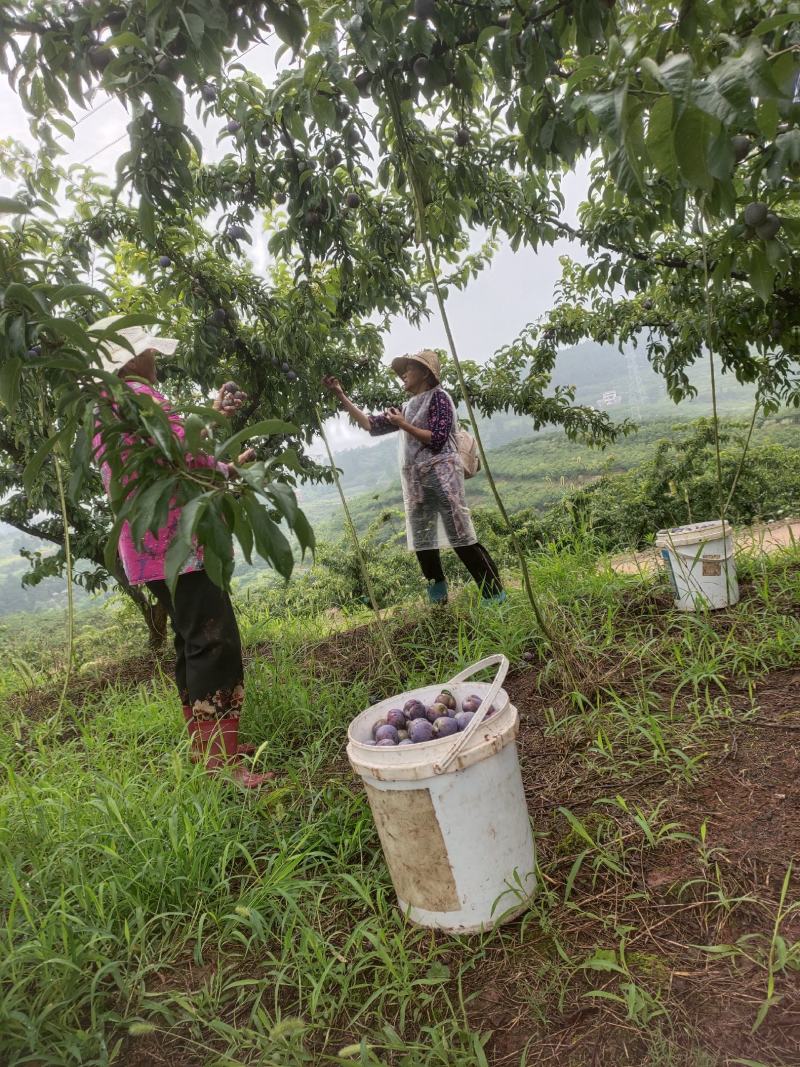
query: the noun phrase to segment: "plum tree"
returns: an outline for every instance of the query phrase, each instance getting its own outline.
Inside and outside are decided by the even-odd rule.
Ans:
[[[464,364],[462,384],[482,414],[513,408],[534,425],[561,424],[569,435],[603,443],[623,431],[606,414],[576,405],[568,388],[548,388],[558,348],[587,336],[630,340],[644,331],[649,356],[677,400],[686,392],[686,367],[700,355],[704,335],[704,266],[715,294],[714,332],[729,371],[774,399],[794,396],[787,360],[797,338],[797,122],[792,29],[761,0],[734,11],[715,7],[687,12],[664,0],[645,5],[517,6],[494,0],[477,5],[417,0],[384,18],[365,8],[352,26],[353,10],[204,0],[202,25],[179,3],[152,7],[95,0],[50,19],[33,0],[9,0],[0,11],[0,55],[42,142],[41,171],[20,173],[21,195],[47,202],[60,181],[52,122],[85,103],[97,79],[134,116],[117,168],[120,189],[130,188],[131,210],[99,193],[41,256],[35,231],[45,215],[22,199],[0,231],[0,257],[9,280],[22,339],[5,331],[0,340],[0,395],[24,437],[23,460],[2,448],[12,485],[51,431],[28,420],[22,360],[38,337],[37,312],[21,297],[66,276],[74,286],[87,284],[90,255],[109,259],[120,244],[130,245],[130,278],[149,273],[159,256],[169,254],[173,267],[151,295],[122,290],[131,308],[145,307],[188,340],[186,368],[198,393],[222,370],[258,386],[253,416],[315,421],[313,381],[326,368],[342,375],[359,403],[385,402],[395,386],[379,370],[380,334],[375,324],[399,313],[417,324],[428,311],[431,281],[422,234],[448,289],[463,285],[490,257],[468,249],[474,227],[487,227],[490,240],[535,248],[565,236],[584,245],[587,263],[565,265],[562,301],[545,323],[525,331],[482,366]],[[249,226],[257,212],[288,203],[269,223],[268,245],[281,281],[263,288],[242,263],[230,264],[206,241],[201,220],[233,213]],[[54,366],[25,368],[54,412],[54,389],[78,391],[78,373],[64,370],[64,357],[78,341],[57,333],[45,339],[40,359]],[[236,141],[236,150],[206,165],[184,115],[193,95]],[[267,84],[230,58],[268,33],[276,33],[289,57]],[[561,175],[582,155],[594,156],[589,195],[573,227],[561,215]],[[263,377],[277,369],[254,346],[261,330],[301,374],[289,401]],[[765,204],[781,225],[773,236],[748,241],[740,218],[748,201]],[[57,317],[98,318],[118,292],[104,282],[97,296],[70,298]],[[318,165],[335,149],[358,168],[359,212],[336,212],[353,188],[353,171]],[[97,27],[123,25],[137,47],[100,44]],[[215,503],[197,536],[212,543],[225,510]],[[472,151],[452,152],[452,130],[467,132]],[[156,73],[163,57],[178,59],[179,79]],[[290,480],[316,469],[300,450]],[[361,368],[345,357],[346,343],[370,356]],[[20,264],[13,254],[20,232],[32,253]],[[445,382],[454,385],[453,365],[445,365]],[[204,248],[211,270],[194,252]]]

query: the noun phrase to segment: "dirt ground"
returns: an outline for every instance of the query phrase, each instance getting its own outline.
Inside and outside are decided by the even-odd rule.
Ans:
[[[696,843],[673,843],[642,857],[637,900],[623,900],[615,881],[575,884],[581,908],[571,932],[588,950],[617,941],[607,931],[629,925],[626,954],[633,971],[645,970],[644,985],[651,978],[669,1004],[671,1052],[665,1052],[664,1067],[698,1062],[698,1051],[705,1049],[727,1066],[744,1062],[795,1067],[800,1063],[800,975],[790,971],[777,977],[778,1000],[756,1032],[751,1032],[757,1011],[767,994],[765,961],[718,959],[696,946],[732,945],[743,935],[764,934],[763,947],[772,937],[787,863],[800,854],[800,714],[797,700],[800,671],[772,672],[756,686],[757,722],[735,725],[709,756],[702,779],[675,793],[673,784],[650,775],[637,790],[643,807],[650,808],[666,798],[669,817],[695,836],[705,823],[711,882],[718,873],[726,895],[744,900],[728,910],[714,897],[710,884],[699,886],[700,867]],[[645,1054],[639,1030],[626,1021],[624,1012],[605,1000],[568,998],[564,1012],[549,1016],[543,1037],[541,1020],[529,1008],[527,969],[541,967],[541,952],[515,954],[516,970],[499,961],[496,973],[484,974],[471,1013],[473,1024],[496,1032],[488,1050],[490,1064],[516,1064],[527,1047],[529,1064],[615,1065],[643,1063]],[[557,807],[560,802],[579,814],[597,798],[615,794],[615,782],[594,780],[574,768],[574,754],[543,743],[544,701],[531,685],[533,671],[510,677],[507,688],[521,715],[520,747],[524,781],[542,862],[566,828]],[[800,940],[800,915],[794,913],[779,928],[787,943]],[[800,880],[793,877],[786,901],[797,900]],[[618,784],[629,802],[638,799],[628,783]],[[678,889],[698,879],[697,893]],[[750,705],[749,694],[740,693],[741,706]]]

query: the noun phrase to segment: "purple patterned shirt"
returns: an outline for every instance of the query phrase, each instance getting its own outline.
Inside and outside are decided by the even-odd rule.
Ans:
[[[432,435],[429,447],[433,453],[439,453],[444,446],[451,432],[453,424],[453,409],[446,394],[439,388],[431,398],[428,415],[428,428]],[[373,437],[394,432],[399,428],[392,424],[384,414],[369,415],[370,428],[369,432]]]

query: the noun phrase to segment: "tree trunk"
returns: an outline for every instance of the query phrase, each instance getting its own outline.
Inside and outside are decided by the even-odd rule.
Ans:
[[[149,636],[148,641],[149,648],[153,651],[159,651],[164,645],[168,627],[168,616],[164,607],[156,601],[152,600],[144,587],[130,584],[118,559],[115,569],[114,576],[123,592],[131,598],[141,613],[147,627]]]

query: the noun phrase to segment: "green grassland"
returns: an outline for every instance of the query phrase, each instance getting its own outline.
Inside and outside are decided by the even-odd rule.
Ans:
[[[792,1016],[800,952],[791,918],[799,898],[789,862],[798,841],[780,839],[782,863],[761,856],[779,832],[793,833],[783,765],[795,749],[796,711],[774,711],[765,694],[783,689],[800,653],[800,556],[739,557],[742,604],[714,617],[674,613],[661,578],[614,575],[590,550],[577,545],[531,558],[532,575],[558,639],[555,650],[541,644],[523,595],[512,587],[507,607],[487,612],[467,591],[437,613],[411,601],[388,618],[389,634],[327,614],[273,618],[254,594],[237,600],[248,660],[243,732],[262,748],[256,762],[282,771],[278,784],[262,794],[242,798],[223,778],[209,779],[189,763],[178,699],[168,679],[169,663],[133,655],[145,636],[133,617],[114,620],[97,636],[97,662],[83,663],[59,712],[60,673],[26,677],[7,663],[0,750],[0,1063],[131,1067],[168,1062],[188,1066],[364,1064],[373,1067],[586,1067],[719,1067],[796,1062]],[[398,911],[364,793],[343,759],[347,723],[376,698],[446,678],[483,656],[500,650],[513,662],[508,687],[522,716],[520,754],[539,855],[539,895],[523,918],[480,937],[456,937],[415,928]],[[749,773],[748,745],[777,744],[762,807],[776,816],[772,832],[741,843],[708,796],[735,757],[737,774]],[[559,662],[566,649],[575,673],[571,685],[560,680]]]

